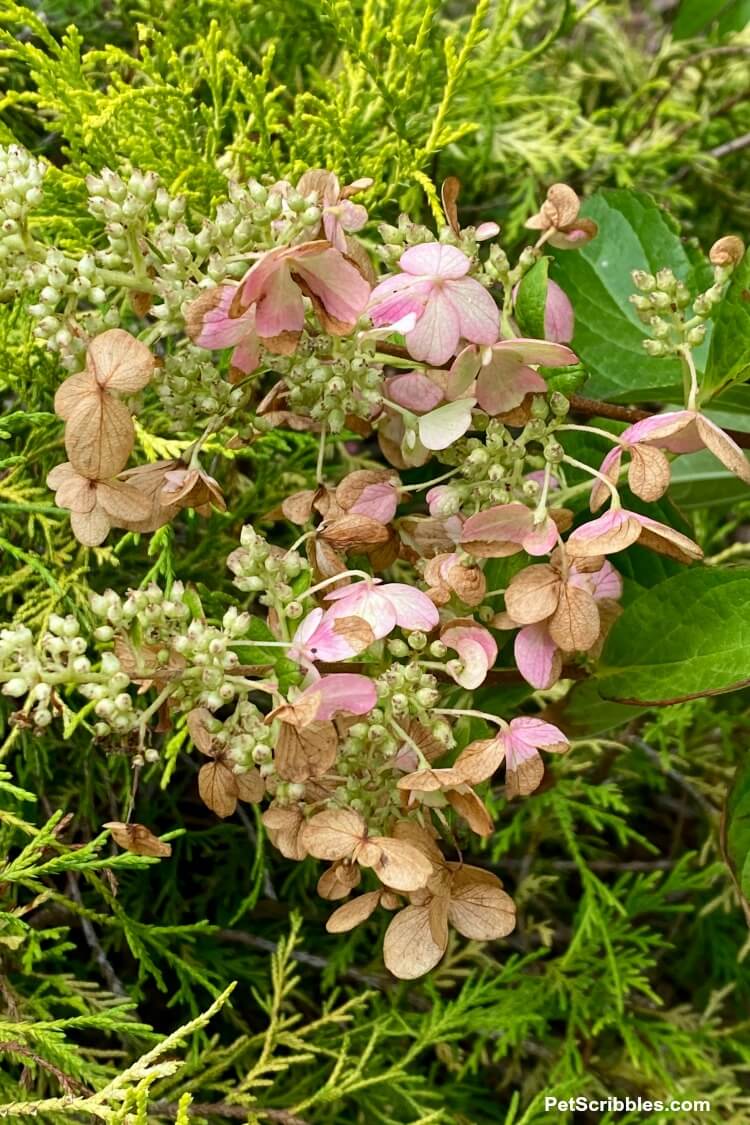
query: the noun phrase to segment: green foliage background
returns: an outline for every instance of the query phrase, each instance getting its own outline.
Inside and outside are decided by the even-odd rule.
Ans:
[[[34,1111],[40,1121],[227,1121],[381,1125],[527,1125],[561,1119],[544,1111],[544,1095],[710,1098],[713,1121],[746,1122],[750,983],[746,924],[719,853],[719,817],[727,788],[750,734],[745,693],[638,714],[576,691],[563,706],[585,740],[555,771],[555,784],[522,803],[498,810],[499,831],[476,860],[500,872],[520,905],[520,928],[497,948],[457,943],[429,979],[405,987],[383,975],[375,923],[347,937],[326,935],[314,864],[291,865],[270,849],[252,812],[219,824],[197,800],[194,767],[182,758],[166,788],[157,766],[140,778],[138,818],[174,836],[168,863],[113,853],[99,825],[123,814],[131,797],[126,757],[104,754],[74,722],[59,742],[8,730],[0,786],[0,1114],[17,1121]],[[376,218],[392,219],[405,207],[424,219],[437,204],[434,185],[448,172],[461,176],[466,214],[501,221],[511,244],[549,181],[565,179],[586,195],[601,186],[651,191],[704,245],[729,230],[747,231],[750,197],[742,150],[731,145],[750,130],[746,72],[750,43],[740,5],[712,5],[503,0],[440,4],[439,0],[169,0],[16,4],[0,0],[0,142],[18,141],[52,160],[50,205],[40,220],[61,246],[81,247],[92,232],[82,181],[100,167],[153,169],[203,212],[222,191],[225,173],[290,175],[325,164],[343,177],[373,176]],[[216,459],[240,501],[207,527],[191,514],[146,542],[126,535],[116,545],[88,552],[76,545],[42,481],[59,453],[60,427],[50,408],[61,373],[34,339],[22,304],[0,303],[0,385],[7,410],[0,436],[1,598],[4,616],[39,623],[55,609],[84,611],[89,590],[136,585],[172,572],[201,586],[207,572],[218,574],[207,597],[231,596],[216,564],[235,545],[238,531],[310,477],[316,452],[304,434],[270,433],[236,460]],[[715,506],[683,480],[694,530],[709,555],[742,559],[747,505]]]

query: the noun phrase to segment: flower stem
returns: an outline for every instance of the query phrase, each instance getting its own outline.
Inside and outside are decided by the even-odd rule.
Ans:
[[[437,708],[432,711],[436,714],[451,716],[478,718],[494,724],[503,729],[508,725],[505,720],[497,716],[481,711],[470,709],[446,708]]]
[[[616,487],[605,474],[586,465],[567,455],[563,457],[564,462],[600,480],[607,488],[610,494],[612,507],[616,509],[621,507],[620,497]]]

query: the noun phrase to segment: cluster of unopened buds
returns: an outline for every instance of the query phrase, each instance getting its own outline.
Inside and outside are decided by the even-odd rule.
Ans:
[[[115,258],[96,268],[143,273],[148,258],[150,209],[164,216],[159,245],[172,238],[175,264],[144,273],[156,304],[143,303],[139,315],[173,325],[153,310],[180,307],[186,335],[161,359],[130,333],[114,327],[88,340],[83,370],[66,379],[55,398],[69,460],[48,477],[81,542],[98,546],[112,527],[151,532],[190,506],[203,514],[226,506],[218,485],[200,466],[205,440],[246,415],[254,433],[281,426],[318,435],[317,480],[285,499],[273,516],[295,526],[293,546],[274,545],[248,526],[228,560],[238,602],[220,621],[207,620],[194,590],[150,585],[122,599],[111,590],[94,599],[96,659],[87,655],[75,620],[54,621],[37,644],[27,629],[5,631],[0,640],[2,691],[22,702],[16,720],[42,728],[70,706],[66,688],[87,698],[96,737],[125,744],[138,766],[158,758],[160,736],[176,726],[205,758],[197,780],[203,801],[220,816],[232,815],[239,801],[269,802],[262,818],[273,844],[291,860],[313,856],[330,864],[319,880],[320,895],[339,904],[327,923],[330,931],[348,930],[380,907],[395,912],[385,937],[385,963],[397,976],[414,977],[434,966],[447,948],[449,924],[469,939],[497,940],[514,928],[514,905],[495,874],[443,855],[469,830],[484,838],[492,832],[492,818],[479,791],[503,767],[506,799],[529,796],[544,778],[542,755],[568,750],[566,735],[540,716],[540,695],[512,722],[462,705],[467,694],[493,682],[502,632],[513,630],[516,671],[537,693],[549,690],[572,668],[591,668],[618,613],[623,580],[609,558],[637,543],[687,563],[702,557],[698,544],[668,525],[625,506],[622,485],[644,502],[658,501],[670,484],[670,456],[705,448],[748,484],[750,465],[736,442],[701,411],[693,350],[703,339],[706,319],[745,251],[738,238],[723,238],[711,250],[715,284],[697,297],[668,270],[635,274],[635,307],[649,329],[648,352],[679,355],[685,374],[685,408],[643,418],[619,432],[569,421],[576,404],[548,383],[577,363],[571,302],[552,281],[546,291],[543,340],[521,334],[518,291],[547,245],[573,252],[598,234],[571,188],[557,183],[527,225],[537,237],[513,266],[496,243],[497,224],[459,227],[455,180],[443,186],[445,224],[436,236],[406,218],[384,229],[377,257],[391,272],[379,280],[358,233],[369,217],[355,197],[370,181],[343,187],[331,172],[311,171],[297,183],[234,185],[215,219],[190,236],[178,208],[154,180],[102,176],[92,183],[92,210],[107,224]],[[163,402],[189,414],[191,394],[207,424],[181,459],[126,467],[137,438],[133,415],[153,381]],[[326,463],[327,437],[347,432],[356,439],[363,466],[338,471]],[[582,431],[612,445],[598,468],[572,457],[567,436]],[[523,559],[501,589],[488,588],[491,559]],[[465,718],[484,723],[485,736],[465,745]],[[140,828],[137,847],[162,856],[159,841]],[[592,517],[584,520],[575,501],[588,493]],[[140,260],[126,259],[136,230]],[[161,336],[147,327],[142,334],[151,344]],[[411,471],[435,461],[437,472]]]

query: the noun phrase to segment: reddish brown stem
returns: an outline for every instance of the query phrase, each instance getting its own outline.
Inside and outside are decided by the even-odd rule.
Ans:
[[[576,415],[589,418],[600,417],[631,424],[652,416],[654,412],[644,410],[634,406],[609,403],[574,394],[566,396],[570,402],[571,410]],[[408,352],[400,346],[383,343],[378,343],[378,352],[400,358],[409,358]],[[750,433],[732,430],[724,430],[741,448],[750,449]],[[441,365],[447,369],[449,365]]]

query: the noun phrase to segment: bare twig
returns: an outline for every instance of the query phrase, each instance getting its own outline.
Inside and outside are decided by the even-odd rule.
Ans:
[[[85,915],[80,914],[80,921],[84,936],[110,992],[119,997],[127,997],[127,991],[117,976],[99,941],[92,923]],[[84,906],[78,883],[72,872],[68,872],[67,887],[69,895],[80,907]]]

